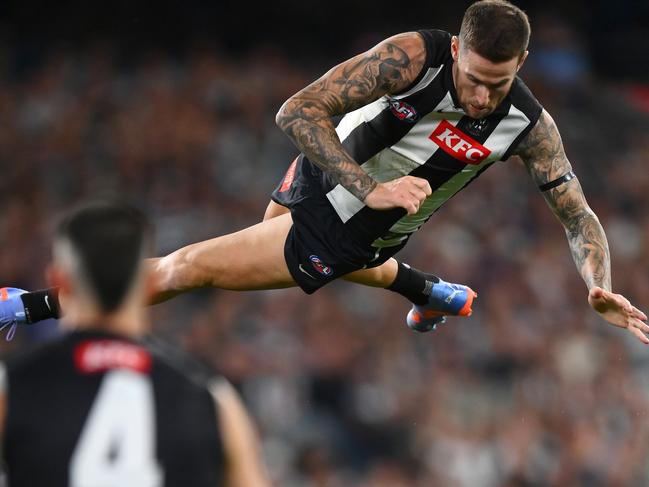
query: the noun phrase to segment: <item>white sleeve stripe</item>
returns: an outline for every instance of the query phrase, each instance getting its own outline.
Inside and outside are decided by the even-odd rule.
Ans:
[[[444,63],[438,67],[434,68],[428,68],[426,73],[418,83],[412,88],[406,92],[392,97],[394,99],[399,100],[407,97],[415,93],[424,89],[434,80],[444,67]]]

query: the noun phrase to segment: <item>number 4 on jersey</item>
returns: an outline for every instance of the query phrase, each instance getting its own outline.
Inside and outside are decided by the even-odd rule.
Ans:
[[[82,431],[78,443],[72,456],[70,467],[70,487],[162,487],[163,474],[155,459],[155,416],[153,392],[150,380],[146,376],[127,370],[114,370],[106,374]]]

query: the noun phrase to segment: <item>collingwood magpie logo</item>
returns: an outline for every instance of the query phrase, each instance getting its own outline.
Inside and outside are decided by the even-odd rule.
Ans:
[[[488,123],[487,119],[477,119],[470,123],[467,128],[467,132],[475,136],[479,136],[487,127]]]

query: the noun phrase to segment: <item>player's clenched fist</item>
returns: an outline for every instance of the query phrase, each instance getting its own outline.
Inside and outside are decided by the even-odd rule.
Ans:
[[[366,205],[373,209],[384,210],[395,208],[403,208],[411,215],[417,213],[422,203],[432,192],[430,185],[427,180],[412,176],[405,176],[394,180],[378,184],[367,196],[365,200]]]

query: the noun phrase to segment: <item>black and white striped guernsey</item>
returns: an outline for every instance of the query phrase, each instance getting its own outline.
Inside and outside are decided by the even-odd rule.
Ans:
[[[343,145],[366,172],[379,182],[389,181],[409,174],[427,179],[433,191],[420,208],[417,214],[408,216],[403,208],[379,212],[370,208],[304,158],[301,173],[313,178],[347,229],[361,240],[378,249],[403,245],[410,235],[421,227],[437,209],[494,163],[508,158],[538,120],[543,108],[522,81],[517,76],[508,95],[492,114],[481,120],[472,119],[460,108],[452,77],[451,34],[438,30],[418,31],[424,37],[427,53],[424,68],[411,87],[399,95],[385,96],[343,117],[336,130]],[[313,179],[309,187],[314,189]]]
[[[214,487],[224,484],[226,466],[216,404],[209,389],[211,381],[179,353],[151,342],[146,344],[123,337],[97,331],[77,331],[65,335],[28,353],[16,356],[0,366],[0,389],[7,393],[7,414],[5,419],[2,456],[10,487],[75,487],[83,486],[156,487]]]

